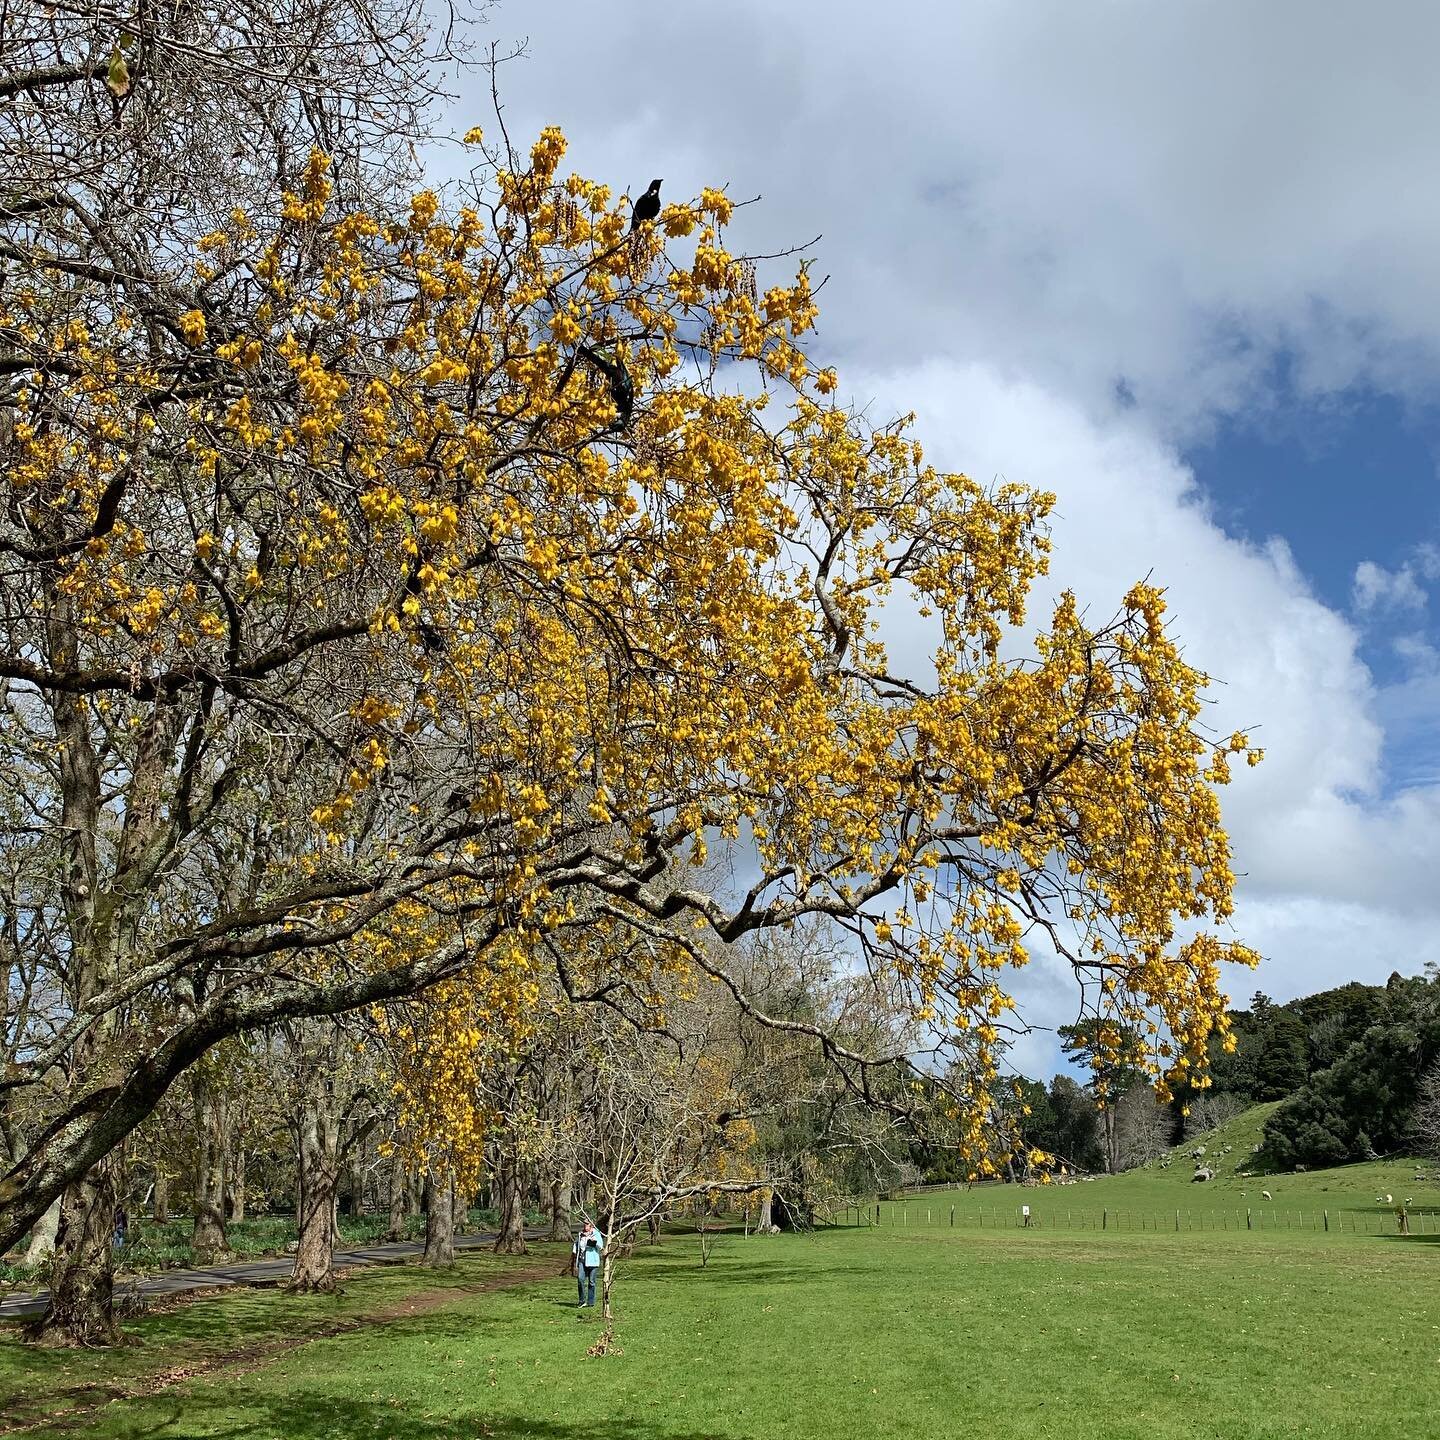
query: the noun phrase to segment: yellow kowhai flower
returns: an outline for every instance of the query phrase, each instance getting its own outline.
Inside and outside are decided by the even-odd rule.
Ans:
[[[179,322],[182,335],[188,344],[196,346],[205,341],[207,328],[204,314],[199,309],[191,309],[182,314]]]

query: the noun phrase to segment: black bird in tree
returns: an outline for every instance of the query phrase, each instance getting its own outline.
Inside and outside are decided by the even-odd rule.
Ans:
[[[419,576],[419,567],[421,562],[418,558],[408,572],[404,587],[406,595],[414,598],[417,603],[416,618],[416,627],[422,648],[427,655],[444,650],[445,642],[439,631],[428,620],[419,617],[418,605],[423,599],[423,591]]]
[[[616,417],[613,428],[623,431],[628,428],[633,414],[635,395],[633,381],[618,351],[611,358],[587,345],[580,344],[579,351],[591,365],[605,377],[608,383],[610,395],[616,409]]]
[[[660,211],[660,200],[659,193],[663,179],[653,179],[648,189],[635,202],[633,206],[631,232],[635,230],[641,222],[655,221]]]

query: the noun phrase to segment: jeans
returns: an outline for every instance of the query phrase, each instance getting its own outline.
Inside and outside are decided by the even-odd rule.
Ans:
[[[598,1266],[587,1266],[582,1263],[577,1263],[577,1270],[578,1300],[580,1305],[593,1307],[595,1299],[595,1282]]]

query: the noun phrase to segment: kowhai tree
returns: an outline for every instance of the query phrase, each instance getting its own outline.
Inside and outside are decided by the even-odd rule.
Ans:
[[[446,983],[480,985],[523,1021],[541,969],[569,996],[645,995],[649,973],[705,976],[752,1018],[810,1039],[854,1092],[903,1110],[903,1091],[873,1087],[871,1058],[817,1020],[769,1016],[725,957],[751,931],[825,916],[887,999],[968,1058],[951,1101],[957,1145],[981,1151],[1000,1025],[1019,1023],[1005,979],[1037,943],[1053,944],[1090,986],[1095,1013],[1144,1041],[1139,1062],[1164,1083],[1197,1068],[1224,1017],[1220,963],[1250,955],[1202,926],[1230,915],[1232,876],[1216,791],[1249,742],[1202,732],[1203,683],[1166,629],[1161,591],[1138,583],[1114,619],[1093,625],[1066,593],[1030,645],[1020,643],[1028,590],[1046,566],[1049,496],[936,471],[902,422],[875,425],[835,403],[839,377],[804,352],[818,310],[808,264],[762,287],[757,263],[726,247],[736,205],[710,188],[630,234],[628,207],[599,182],[560,172],[566,141],[552,128],[524,154],[474,134],[468,183],[396,206],[312,125],[311,145],[278,157],[277,181],[198,228],[167,270],[112,240],[137,231],[69,176],[5,202],[0,590],[5,848],[33,855],[5,964],[47,978],[50,1019],[11,1047],[7,1106],[42,1088],[54,1101],[0,1181],[0,1246],[11,1244],[63,1194],[52,1330],[74,1339],[109,1334],[110,1156],[186,1070],[228,1035],[365,1008]],[[896,675],[879,634],[887,600],[901,593],[937,622],[931,677]],[[737,889],[684,871],[719,846],[746,852],[750,881]],[[622,360],[635,392],[628,426],[616,427],[616,399],[581,347]],[[74,82],[103,105],[94,66]]]

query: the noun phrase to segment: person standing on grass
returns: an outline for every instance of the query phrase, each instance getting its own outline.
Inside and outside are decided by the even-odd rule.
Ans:
[[[129,1223],[128,1214],[123,1204],[117,1206],[114,1212],[112,1241],[114,1250],[118,1252],[122,1249],[127,1240]]]
[[[603,1254],[604,1236],[588,1217],[573,1246],[578,1292],[578,1308],[593,1307],[595,1300],[595,1278]]]

